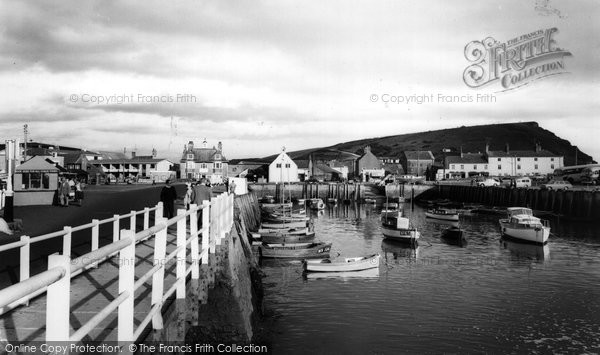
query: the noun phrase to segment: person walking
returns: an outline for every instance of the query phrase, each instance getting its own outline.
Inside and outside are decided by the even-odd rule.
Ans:
[[[160,196],[160,201],[163,202],[163,216],[169,219],[174,217],[174,203],[177,198],[177,194],[175,188],[170,184],[170,180],[167,179],[165,183],[166,185],[162,188]]]
[[[78,204],[79,208],[80,207],[82,206],[83,196],[83,190],[81,182],[78,178],[75,183],[75,200]]]
[[[195,195],[193,204],[194,203],[199,206],[202,206],[203,201],[206,200],[210,202],[212,195],[212,189],[206,185],[207,182],[205,178],[202,178],[199,183],[198,182],[194,188]],[[198,215],[198,226],[201,227],[202,225],[202,218],[203,210],[200,210],[200,212]]]
[[[59,195],[61,199],[61,205],[64,207],[68,207],[69,203],[69,195],[71,191],[71,188],[67,180],[63,177],[61,180],[60,191]]]

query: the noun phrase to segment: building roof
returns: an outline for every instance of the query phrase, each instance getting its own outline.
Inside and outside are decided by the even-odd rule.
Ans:
[[[105,164],[128,164],[151,163],[157,163],[163,161],[167,161],[173,164],[175,164],[167,159],[156,158],[144,159],[139,159],[133,158],[135,159],[114,159],[94,160],[89,162],[92,164],[98,165]]]
[[[54,171],[58,172],[61,170],[52,162],[47,160],[46,157],[40,156],[36,156],[31,158],[14,169],[17,171],[40,170],[49,171]]]
[[[509,150],[509,152],[503,151],[489,151],[488,154],[489,157],[560,157],[560,155],[551,152],[546,150],[541,150],[537,151],[531,150]]]
[[[321,164],[317,164],[315,167],[315,169],[317,169],[323,172],[324,173],[340,174],[340,171],[337,170],[326,165]]]
[[[446,156],[446,164],[488,164],[488,160],[484,154],[476,153],[466,153],[461,157],[460,155],[456,156]]]
[[[405,151],[404,154],[405,155],[407,160],[434,160],[434,157],[431,151],[427,151],[421,150],[423,151]]]
[[[186,149],[182,156],[181,162],[190,161],[186,158],[188,154],[194,154],[193,162],[197,162],[206,162],[205,163],[217,161],[226,162],[227,160],[218,149],[214,148],[193,148],[191,149]],[[221,155],[220,159],[214,159],[217,154]]]
[[[309,167],[309,160],[294,160],[298,168],[304,169],[308,169]]]

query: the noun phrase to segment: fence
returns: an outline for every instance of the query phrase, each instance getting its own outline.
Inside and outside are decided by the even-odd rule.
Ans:
[[[233,196],[225,193],[206,201],[200,206],[192,205],[188,211],[180,209],[175,217],[168,219],[162,217],[162,203],[154,207],[100,221],[94,220],[88,224],[76,227],[66,227],[62,230],[33,238],[24,235],[20,241],[0,246],[0,252],[20,247],[20,282],[0,291],[0,314],[24,304],[35,297],[47,291],[46,308],[46,324],[53,324],[46,328],[46,341],[79,341],[117,309],[117,341],[136,341],[151,321],[153,329],[163,329],[161,310],[164,302],[174,294],[177,299],[186,299],[186,278],[200,279],[200,264],[208,264],[208,255],[216,253],[216,248],[233,226]],[[71,299],[70,290],[71,278],[109,259],[119,253],[118,272],[118,296],[73,333],[69,334],[69,320]],[[63,237],[63,255],[49,255],[48,270],[34,276],[29,277],[29,252],[31,244],[39,241],[59,237]],[[135,281],[135,245],[154,236],[153,267]],[[151,309],[140,324],[134,328],[134,292],[150,279],[152,280]],[[92,247],[90,252],[75,259],[70,258],[72,232],[86,229],[91,229]],[[99,224],[113,222],[113,242],[98,249],[98,238]],[[176,261],[176,282],[165,292],[165,267],[170,260]],[[176,225],[176,249],[166,256],[167,227]],[[143,231],[135,233],[136,215],[144,215]],[[119,230],[119,220],[130,217],[130,230],[125,229]],[[202,209],[202,228],[198,230],[197,215]],[[150,211],[154,211],[154,226],[149,227]],[[189,219],[189,239],[187,229]],[[191,259],[188,264],[188,251]]]

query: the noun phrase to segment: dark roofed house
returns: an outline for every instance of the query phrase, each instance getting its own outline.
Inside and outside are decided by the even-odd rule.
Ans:
[[[401,163],[404,168],[405,172],[410,175],[422,176],[434,163],[434,157],[431,151],[421,150],[423,151],[406,151],[402,153],[401,159]]]
[[[222,144],[220,141],[216,149],[213,145],[212,149],[208,147],[205,139],[199,148],[194,147],[193,141],[190,141],[184,148],[180,162],[181,177],[189,179],[194,179],[207,178],[213,183],[218,183],[223,181],[227,177],[228,171],[228,160],[223,156],[222,149]]]
[[[383,168],[383,164],[371,151],[370,146],[365,146],[363,155],[357,160],[356,167],[356,175],[362,176],[362,181],[368,181],[372,177],[382,178],[385,174],[385,170]]]

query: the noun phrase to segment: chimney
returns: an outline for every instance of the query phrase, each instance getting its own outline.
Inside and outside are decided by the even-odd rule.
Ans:
[[[485,149],[485,153],[488,154],[489,154],[489,143],[486,142]]]
[[[462,146],[460,146],[460,157],[463,158],[464,156]]]
[[[509,145],[507,142],[505,145],[505,150],[507,154],[511,151],[509,149]]]
[[[189,141],[188,144],[188,149],[187,147],[188,151],[189,151],[193,150],[194,146],[194,145],[193,141]]]
[[[370,146],[368,145],[366,146],[365,146],[364,150],[364,154],[365,154],[371,151]]]
[[[217,147],[218,151],[221,152],[222,152],[222,142],[219,141]]]
[[[156,158],[157,154],[157,151],[154,147],[152,150],[152,157],[155,158]]]

